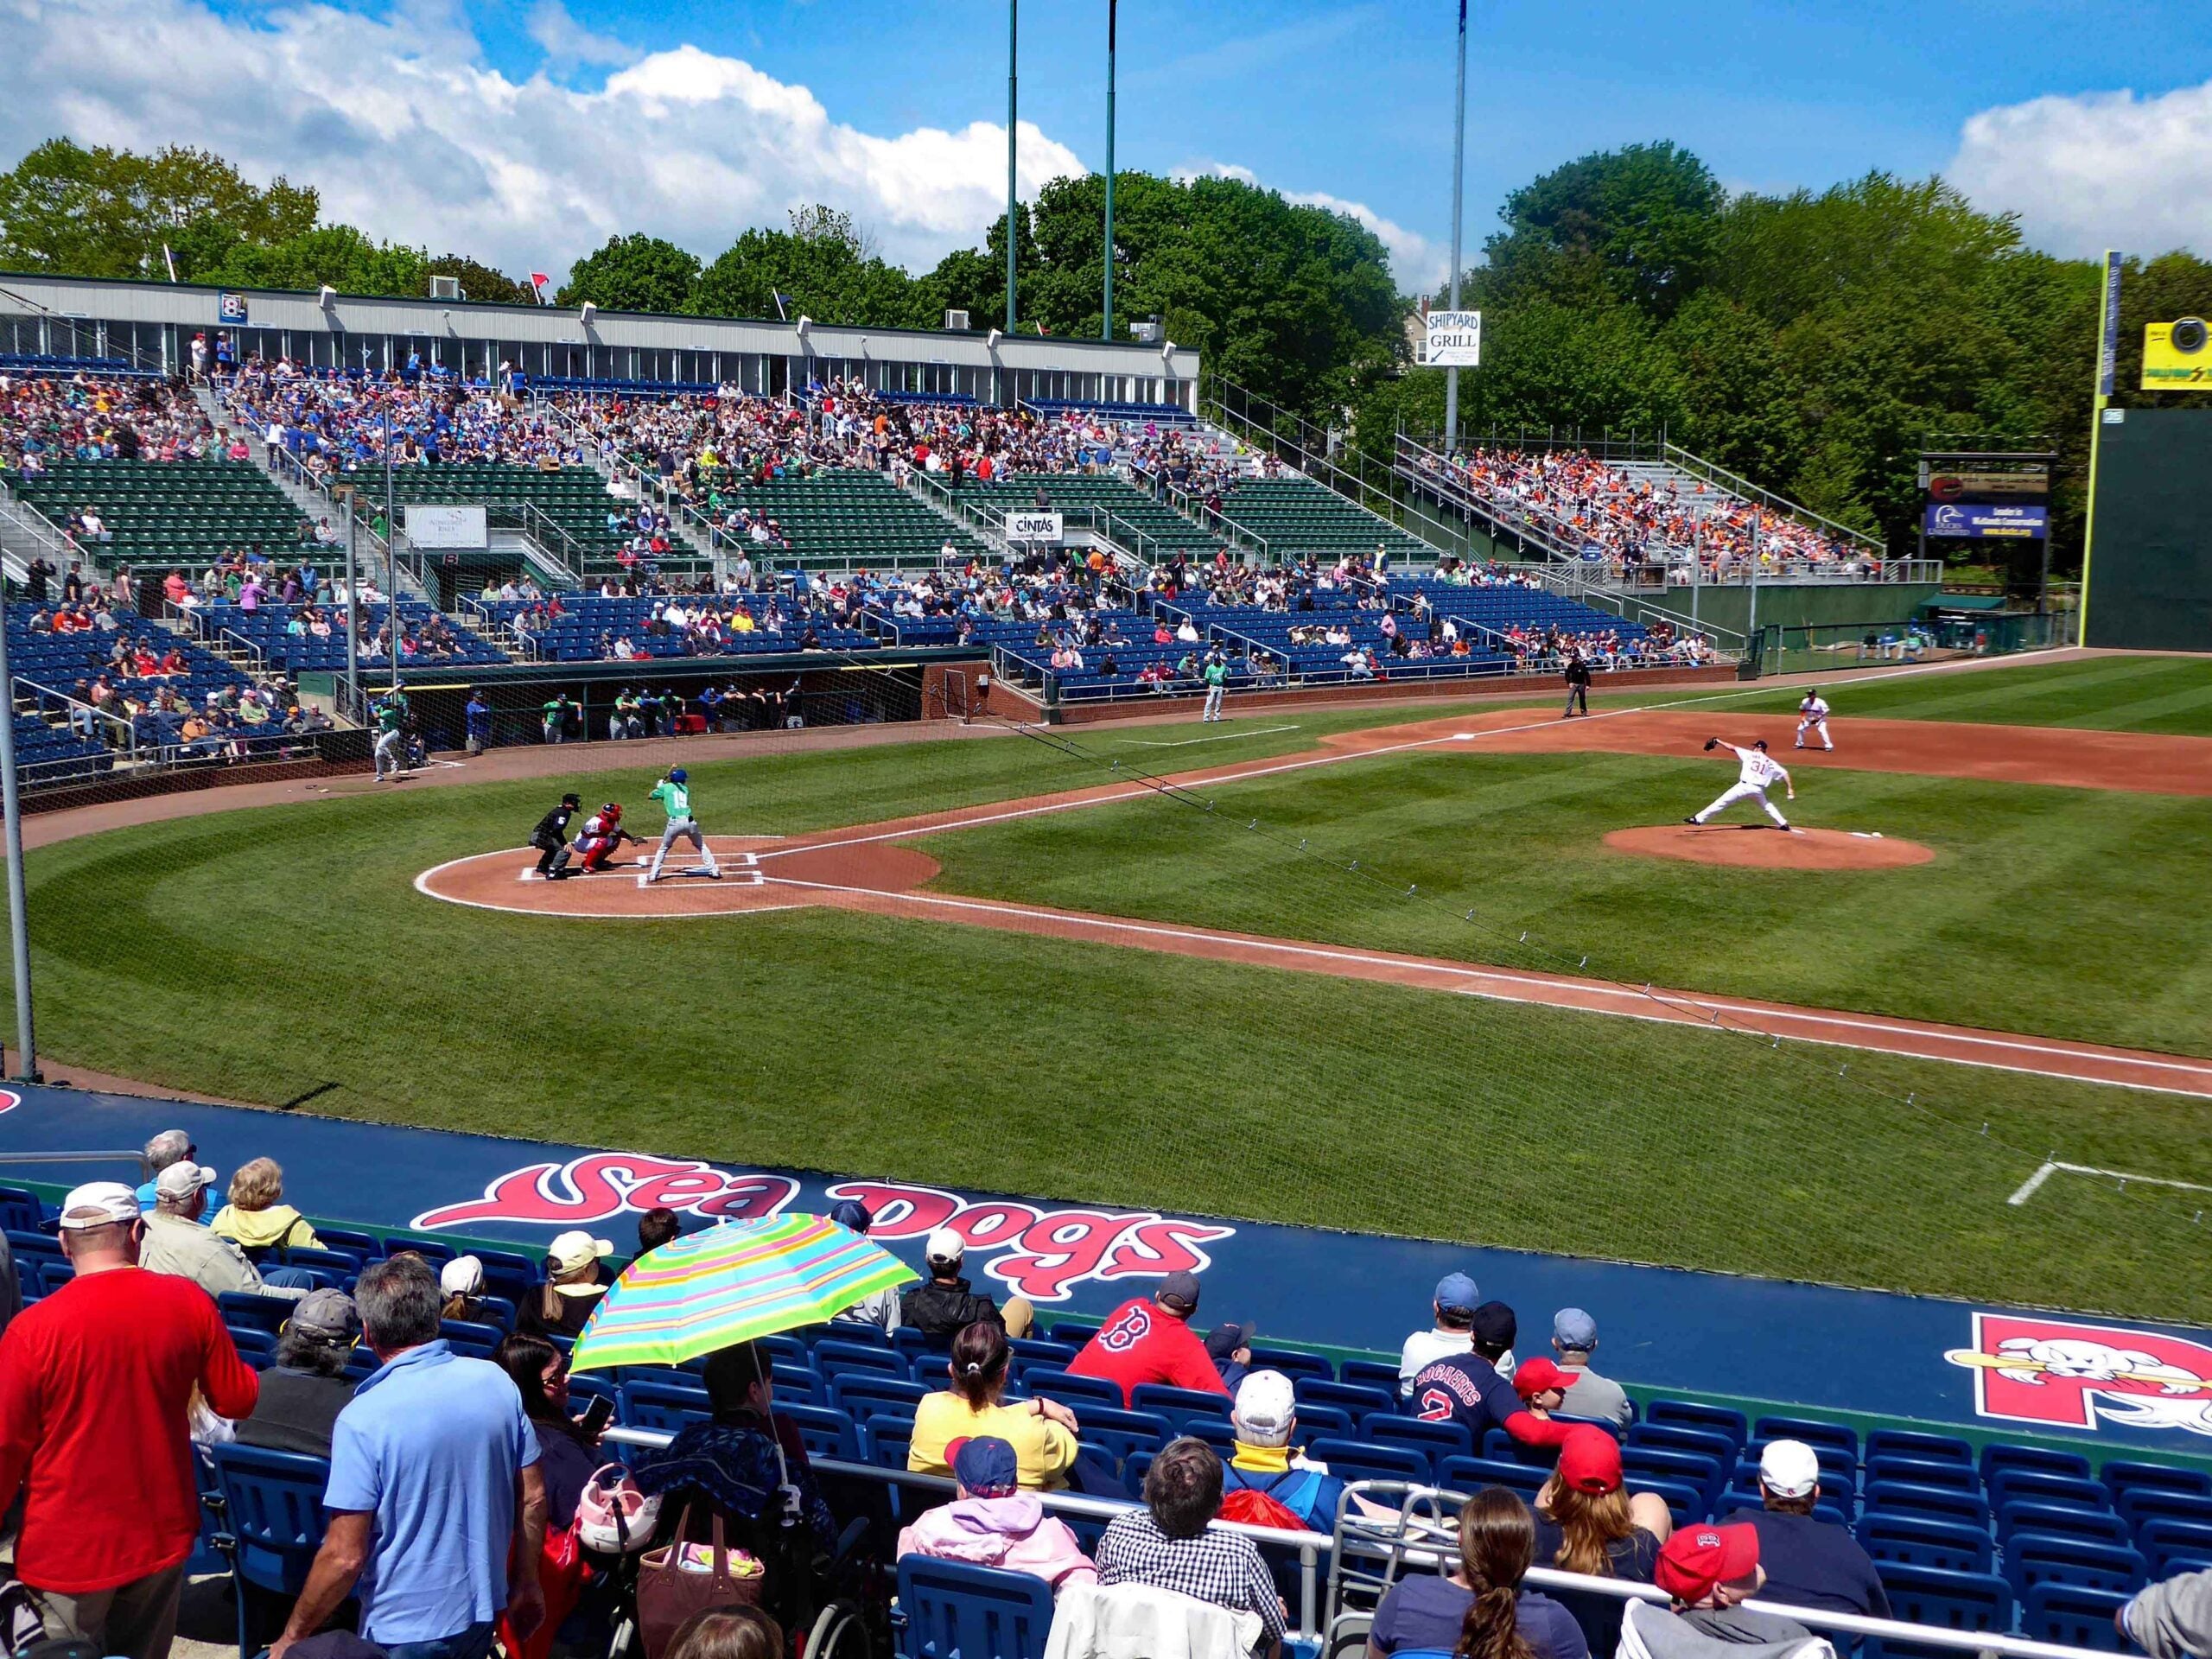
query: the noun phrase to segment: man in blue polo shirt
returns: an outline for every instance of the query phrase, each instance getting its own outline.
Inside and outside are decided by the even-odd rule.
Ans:
[[[380,1261],[362,1272],[355,1294],[365,1338],[381,1363],[335,1421],[325,1508],[328,1530],[271,1659],[321,1628],[350,1593],[360,1597],[361,1634],[396,1659],[484,1659],[503,1611],[524,1638],[542,1620],[544,1605],[537,1574],[548,1512],[537,1440],[513,1382],[493,1363],[456,1357],[436,1332],[443,1299],[438,1281],[418,1257]],[[517,1580],[510,1592],[505,1568],[518,1530]]]

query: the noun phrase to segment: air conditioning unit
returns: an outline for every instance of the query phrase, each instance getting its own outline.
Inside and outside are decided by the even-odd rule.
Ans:
[[[454,276],[434,275],[429,277],[429,296],[432,300],[459,301],[464,298],[460,279]]]
[[[1164,339],[1163,325],[1158,317],[1146,321],[1131,322],[1130,333],[1133,339],[1141,343],[1158,344]]]
[[[944,329],[949,332],[966,332],[970,330],[969,312],[964,309],[948,309],[945,313]]]

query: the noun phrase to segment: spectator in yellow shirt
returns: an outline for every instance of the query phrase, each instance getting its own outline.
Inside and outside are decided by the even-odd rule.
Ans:
[[[1061,1488],[1078,1452],[1077,1418],[1065,1405],[1039,1398],[1009,1405],[1001,1403],[1008,1376],[1010,1350],[1003,1326],[993,1322],[976,1322],[963,1328],[954,1339],[949,1367],[951,1388],[927,1396],[918,1407],[909,1453],[909,1471],[942,1475],[950,1473],[947,1448],[957,1440],[984,1436],[1003,1440],[1015,1449],[1020,1486],[1029,1491]]]

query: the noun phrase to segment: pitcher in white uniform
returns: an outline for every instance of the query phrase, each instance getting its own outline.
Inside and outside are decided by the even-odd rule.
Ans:
[[[691,811],[687,772],[681,766],[672,768],[649,792],[649,798],[661,802],[667,815],[666,825],[646,878],[649,884],[659,879],[670,849],[679,840],[689,840],[701,856],[700,871],[714,880],[721,879],[720,868]]]
[[[1699,826],[1737,801],[1754,798],[1778,828],[1787,830],[1790,827],[1782,813],[1768,798],[1767,790],[1777,780],[1788,790],[1788,798],[1794,801],[1794,786],[1787,770],[1770,757],[1764,739],[1748,748],[1725,743],[1715,736],[1707,740],[1704,747],[1707,753],[1726,748],[1738,760],[1740,769],[1738,780],[1704,810],[1684,822]]]
[[[1830,708],[1815,690],[1808,690],[1799,705],[1796,748],[1803,749],[1812,747],[1806,741],[1808,734],[1817,734],[1824,749],[1833,753],[1834,747],[1827,728]]]

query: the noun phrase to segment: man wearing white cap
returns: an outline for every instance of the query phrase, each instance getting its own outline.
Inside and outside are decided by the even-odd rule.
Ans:
[[[1802,1441],[1784,1439],[1769,1441],[1760,1456],[1759,1478],[1763,1510],[1746,1517],[1759,1535],[1758,1559],[1765,1573],[1764,1599],[1789,1605],[1885,1618],[1891,1616],[1886,1593],[1870,1557],[1846,1526],[1815,1518],[1812,1510],[1820,1496],[1820,1465],[1812,1446]]]
[[[173,1638],[184,1563],[196,1542],[200,1513],[186,1413],[195,1387],[218,1417],[247,1418],[258,1399],[258,1377],[243,1363],[208,1295],[181,1278],[148,1273],[137,1265],[143,1231],[139,1205],[130,1185],[107,1180],[79,1186],[63,1202],[60,1243],[75,1271],[72,1280],[16,1318],[0,1340],[0,1512],[23,1493],[24,1516],[15,1557],[16,1573],[38,1603],[49,1636],[88,1640],[102,1654],[131,1659],[166,1659]]]
[[[965,1244],[960,1235],[949,1228],[938,1228],[926,1237],[924,1252],[930,1281],[906,1291],[900,1299],[899,1317],[902,1324],[917,1326],[942,1352],[950,1339],[969,1325],[981,1321],[1004,1324],[992,1297],[974,1294],[967,1279],[962,1276]]]
[[[261,1275],[234,1241],[214,1233],[200,1221],[206,1207],[206,1191],[218,1180],[216,1171],[186,1160],[167,1165],[156,1179],[156,1206],[144,1216],[144,1235],[138,1265],[151,1272],[190,1279],[213,1297],[227,1292],[253,1294],[265,1294]]]
[[[1326,1464],[1311,1465],[1290,1445],[1296,1427],[1294,1384],[1286,1375],[1270,1369],[1249,1371],[1236,1390],[1230,1414],[1236,1448],[1224,1471],[1224,1519],[1274,1525],[1281,1522],[1271,1505],[1287,1510],[1307,1530],[1327,1531],[1334,1527],[1344,1482],[1329,1473]]]

